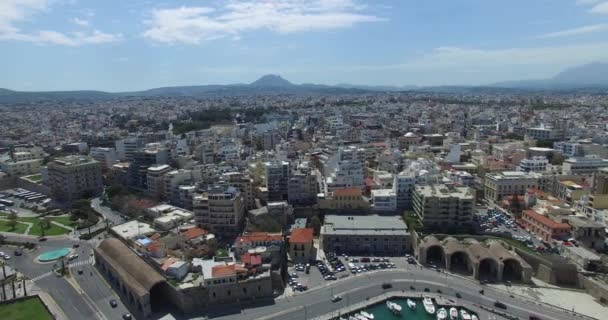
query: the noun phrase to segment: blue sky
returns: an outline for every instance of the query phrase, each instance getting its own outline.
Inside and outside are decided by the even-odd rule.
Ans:
[[[568,67],[596,61],[608,62],[608,0],[240,0],[165,1],[119,0],[0,0],[0,87],[18,90],[56,90],[93,89],[113,91],[136,90],[162,86],[251,82],[266,73],[280,74],[294,83],[411,85],[486,84],[499,81],[550,77]]]

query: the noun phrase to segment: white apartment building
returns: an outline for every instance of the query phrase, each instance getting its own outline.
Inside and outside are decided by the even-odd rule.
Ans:
[[[245,209],[250,210],[255,208],[255,199],[253,193],[253,179],[247,174],[239,172],[229,172],[222,174],[220,180],[231,186],[237,188],[241,193],[244,199]]]
[[[427,186],[417,186],[414,193],[414,211],[426,230],[443,230],[457,228],[468,228],[472,226],[472,222],[474,211],[475,196],[473,189],[466,187],[455,187],[452,185],[431,185]]]
[[[118,156],[116,150],[113,148],[94,147],[90,149],[89,156],[102,164],[105,168],[109,168],[117,162],[118,162]]]
[[[567,141],[562,141],[558,142],[554,142],[553,144],[553,148],[558,151],[564,155],[569,157],[573,157],[582,156],[583,154],[583,149],[581,144],[575,142]]]
[[[542,172],[547,171],[550,165],[548,159],[542,156],[537,156],[521,160],[518,167],[518,171],[529,172]]]
[[[244,201],[240,192],[234,187],[218,187],[211,188],[208,192],[193,197],[193,209],[196,223],[200,226],[209,230],[217,236],[221,238],[230,238],[235,237],[240,233],[244,220]]]
[[[115,142],[117,153],[119,160],[124,161],[132,161],[135,152],[139,149],[143,148],[145,145],[145,140],[140,137],[131,137],[125,139],[119,140]]]
[[[485,199],[493,201],[500,201],[505,196],[520,195],[524,195],[527,189],[532,188],[538,188],[539,182],[541,175],[537,173],[530,173],[518,171],[505,171],[507,172],[491,173],[487,173],[485,177],[484,190],[484,195]]]
[[[319,188],[317,180],[318,178],[315,170],[312,170],[307,162],[299,164],[298,168],[291,172],[289,177],[287,197],[288,203],[296,205],[310,205],[316,203],[318,192],[319,194]]]
[[[562,173],[566,175],[592,175],[597,169],[602,168],[608,167],[608,159],[603,159],[596,155],[587,155],[589,156],[568,158],[563,162]]]
[[[180,202],[179,187],[183,185],[190,185],[192,181],[192,170],[179,169],[170,171],[164,174],[163,178],[164,184],[164,197],[171,203],[176,204]]]
[[[15,161],[11,159],[7,159],[9,160],[0,161],[0,169],[4,172],[10,176],[25,176],[40,173],[41,166],[43,161],[42,159],[33,159],[29,160]]]
[[[103,192],[103,184],[100,163],[90,158],[82,156],[66,156],[68,157],[58,158],[52,161],[48,165],[49,186],[51,191],[51,196],[54,200],[69,203],[80,198],[98,196]]]
[[[372,204],[372,209],[377,212],[397,212],[397,196],[396,192],[392,189],[377,189],[375,190],[371,190]]]
[[[350,188],[356,187],[363,189],[364,185],[365,150],[351,146],[349,147],[340,147],[332,158],[328,163],[326,169],[325,190],[322,191],[327,194],[337,189]]]
[[[149,195],[158,199],[164,199],[165,195],[165,190],[164,175],[172,170],[169,165],[155,165],[157,166],[152,166],[147,169],[147,177],[146,175],[147,183],[147,191]]]

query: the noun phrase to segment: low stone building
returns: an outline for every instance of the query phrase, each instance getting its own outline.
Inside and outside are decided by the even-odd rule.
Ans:
[[[508,250],[498,241],[492,242],[487,246],[473,239],[466,239],[462,241],[449,237],[441,241],[433,236],[426,236],[420,245],[418,254],[420,263],[445,268],[450,271],[471,275],[476,279],[484,279],[500,281],[506,280],[520,282],[530,282],[532,275],[532,267],[523,259],[515,253]]]

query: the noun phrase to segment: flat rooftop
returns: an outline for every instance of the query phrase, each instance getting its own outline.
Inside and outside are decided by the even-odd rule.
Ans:
[[[363,215],[327,215],[325,218],[325,222],[321,230],[321,234],[342,235],[407,235],[409,234],[407,226],[403,220],[398,216]]]

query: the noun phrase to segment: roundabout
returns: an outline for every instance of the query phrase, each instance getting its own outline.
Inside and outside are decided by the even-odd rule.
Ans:
[[[65,248],[60,248],[62,249],[57,249],[45,252],[45,253],[39,255],[36,259],[38,261],[43,263],[56,261],[66,256],[71,253],[71,249]]]

